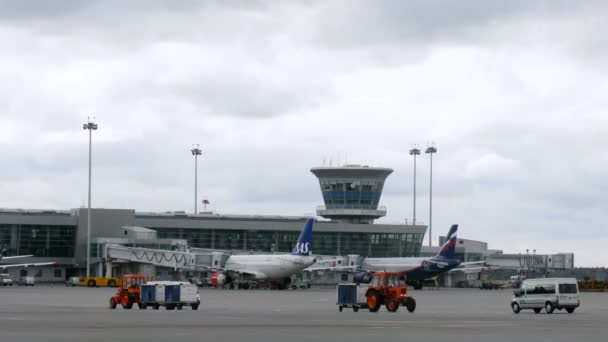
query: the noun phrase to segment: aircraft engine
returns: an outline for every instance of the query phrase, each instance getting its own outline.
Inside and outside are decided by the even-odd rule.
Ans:
[[[371,280],[371,276],[369,273],[365,272],[358,272],[360,273],[356,273],[353,278],[353,281],[358,284],[361,283],[369,283]]]
[[[227,279],[226,275],[223,273],[215,272],[217,273],[213,273],[210,278],[211,282],[211,284],[215,287],[220,287],[227,283],[228,282]]]

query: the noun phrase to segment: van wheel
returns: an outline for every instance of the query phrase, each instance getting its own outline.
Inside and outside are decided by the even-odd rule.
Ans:
[[[555,308],[554,307],[552,303],[551,302],[547,302],[545,305],[545,310],[547,314],[552,314]]]
[[[511,304],[512,308],[512,309],[515,314],[518,314],[521,310],[521,308],[519,304],[515,302]]]
[[[541,308],[535,308],[533,309],[535,314],[539,314],[541,312]]]
[[[572,314],[575,310],[575,308],[566,308],[567,313]]]

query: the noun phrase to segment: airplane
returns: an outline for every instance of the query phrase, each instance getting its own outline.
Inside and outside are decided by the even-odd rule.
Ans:
[[[307,268],[316,262],[317,258],[311,255],[311,245],[313,225],[313,219],[309,218],[304,225],[296,244],[291,254],[240,255],[232,255],[227,259],[223,268],[209,268],[217,271],[210,276],[211,284],[215,286],[227,286],[233,289],[236,283],[238,288],[249,289],[249,281],[254,281],[268,283],[275,286],[279,289],[284,289],[288,288],[291,281],[291,276]]]
[[[32,257],[34,255],[30,255],[8,256],[2,256],[0,253],[0,270],[3,270],[9,268],[22,267],[39,266],[43,266],[52,265],[56,263],[54,262],[34,263],[12,264],[1,264],[2,261],[15,259]]]
[[[306,271],[323,270],[341,270],[350,271],[355,273],[354,282],[359,283],[369,283],[372,277],[373,273],[381,271],[394,272],[402,272],[405,276],[407,283],[417,289],[422,289],[424,280],[434,278],[443,273],[458,270],[458,271],[471,270],[475,268],[457,268],[463,266],[477,264],[483,264],[483,261],[467,262],[462,262],[456,258],[455,253],[458,225],[454,224],[449,230],[446,241],[441,247],[437,255],[429,258],[411,257],[379,258],[365,258],[360,266],[346,266],[327,268],[310,268]]]

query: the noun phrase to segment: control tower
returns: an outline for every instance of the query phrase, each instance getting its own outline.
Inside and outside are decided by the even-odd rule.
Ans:
[[[318,178],[325,205],[317,207],[317,215],[336,221],[352,223],[372,223],[376,219],[386,215],[386,208],[378,205],[386,178],[394,171],[389,168],[380,168],[358,165],[345,165],[340,167],[320,167],[312,168],[311,172]]]

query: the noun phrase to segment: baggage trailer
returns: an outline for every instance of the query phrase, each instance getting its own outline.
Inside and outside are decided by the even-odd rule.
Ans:
[[[197,286],[186,282],[164,281],[158,281],[156,282],[149,282],[142,286],[142,293],[141,297],[143,309],[145,309],[150,306],[155,310],[158,310],[162,305],[168,310],[182,310],[184,306],[190,306],[193,310],[197,310],[200,304],[200,299]]]
[[[337,295],[338,299],[337,301],[338,309],[341,313],[344,308],[352,308],[354,312],[358,312],[359,308],[367,308],[367,300],[364,294],[366,289],[362,289],[357,284],[351,283],[337,284]]]
[[[151,306],[154,310],[159,310],[160,306],[157,301],[156,292],[157,294],[157,285],[153,284],[141,284],[141,289],[140,302],[142,306],[142,309],[146,309]]]

